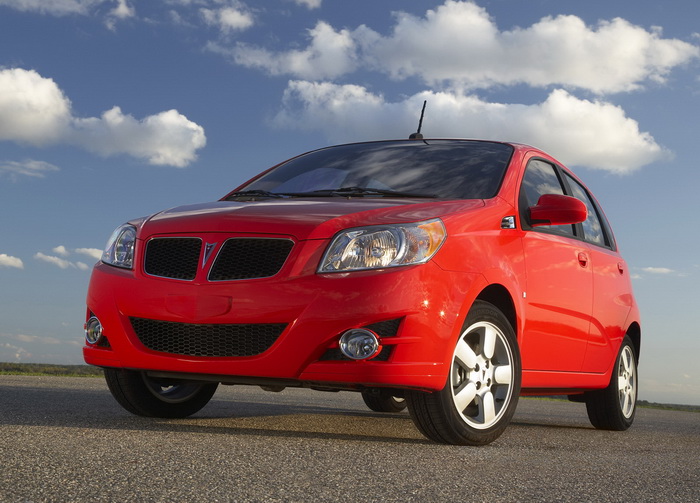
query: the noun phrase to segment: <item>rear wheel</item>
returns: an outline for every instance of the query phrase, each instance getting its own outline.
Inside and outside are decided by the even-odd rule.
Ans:
[[[514,330],[501,311],[491,304],[483,301],[476,301],[469,313],[454,348],[449,379],[442,391],[430,393],[412,391],[405,393],[410,414],[418,429],[427,437],[438,442],[460,445],[482,445],[490,443],[501,435],[509,423],[515,410],[520,390],[521,376],[520,357]]]
[[[404,398],[393,395],[390,390],[376,389],[370,389],[368,390],[362,390],[362,396],[363,400],[369,409],[376,412],[393,413],[397,413],[403,411],[406,407],[406,402]]]
[[[104,374],[110,391],[120,405],[133,414],[149,417],[176,418],[183,418],[194,414],[207,404],[217,389],[219,383],[206,383],[154,378],[148,376],[145,372],[121,369],[104,368]]]
[[[629,337],[624,337],[610,382],[607,388],[585,393],[584,398],[589,419],[593,426],[598,429],[622,431],[628,429],[633,422],[636,410],[637,392],[637,359],[634,347]]]

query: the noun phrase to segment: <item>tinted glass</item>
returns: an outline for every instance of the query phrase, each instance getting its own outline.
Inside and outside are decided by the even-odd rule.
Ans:
[[[568,175],[566,175],[568,182],[574,196],[586,204],[588,214],[587,219],[582,223],[584,231],[584,240],[600,246],[609,246],[595,206],[585,189],[575,180]]]
[[[481,199],[494,197],[499,188],[513,151],[511,146],[499,143],[468,141],[437,140],[415,141],[378,142],[338,146],[312,152],[291,160],[244,187],[240,190],[261,190],[278,193],[300,193],[349,187],[357,187],[388,190],[453,199]]]
[[[525,195],[525,207],[535,206],[542,195],[549,194],[553,194],[564,195],[564,191],[561,183],[553,165],[539,160],[533,160],[528,164],[521,188]],[[537,230],[551,230],[569,235],[574,235],[574,227],[571,225],[543,226],[536,227]]]

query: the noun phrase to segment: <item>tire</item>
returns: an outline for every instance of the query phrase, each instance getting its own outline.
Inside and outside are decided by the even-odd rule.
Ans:
[[[507,427],[516,409],[521,383],[521,366],[519,350],[513,328],[501,311],[491,304],[483,301],[475,301],[463,325],[461,334],[455,343],[449,377],[445,386],[441,391],[431,393],[414,391],[405,392],[410,415],[417,427],[426,437],[437,442],[458,445],[485,445],[497,439]]]
[[[208,403],[218,387],[218,383],[204,383],[151,378],[147,376],[145,372],[121,369],[104,368],[104,374],[108,387],[113,396],[124,409],[136,415],[148,417],[173,418],[184,418],[197,412]]]
[[[632,425],[636,411],[636,405],[638,388],[637,371],[637,358],[635,349],[629,337],[626,336],[623,340],[608,387],[604,389],[584,393],[587,412],[591,424],[598,429],[618,431],[624,431]]]
[[[407,406],[404,398],[395,396],[389,390],[375,389],[362,390],[362,396],[363,400],[369,409],[376,412],[385,413],[398,413],[404,410]]]

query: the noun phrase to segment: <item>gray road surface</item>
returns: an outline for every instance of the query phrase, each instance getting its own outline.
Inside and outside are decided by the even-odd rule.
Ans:
[[[486,502],[554,501],[629,502],[700,502],[700,413],[639,409],[635,425],[626,433],[597,431],[589,425],[583,404],[522,398],[511,426],[499,440],[489,446],[478,448],[438,445],[425,440],[414,427],[407,413],[386,415],[370,412],[356,393],[325,393],[291,388],[275,395],[250,386],[220,387],[211,403],[194,417],[184,420],[145,419],[130,415],[115,403],[101,378],[0,376],[0,502],[146,501],[151,502],[277,501]]]

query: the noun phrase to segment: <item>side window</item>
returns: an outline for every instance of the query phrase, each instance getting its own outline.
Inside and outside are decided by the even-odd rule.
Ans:
[[[582,201],[586,205],[588,213],[588,217],[582,224],[584,232],[584,238],[586,241],[599,246],[610,247],[611,243],[607,236],[595,205],[587,192],[577,181],[567,174],[566,175],[567,182],[569,185],[573,196]]]
[[[528,208],[537,204],[540,196],[547,194],[556,194],[563,195],[565,194],[560,180],[553,165],[543,161],[537,160],[533,160],[528,163],[521,187],[520,200],[521,210],[526,218]],[[574,234],[574,226],[570,225],[555,225],[551,226],[538,226],[536,230],[543,230],[573,236]]]

